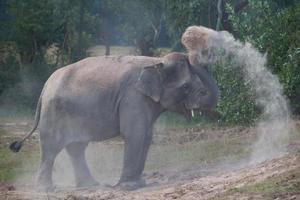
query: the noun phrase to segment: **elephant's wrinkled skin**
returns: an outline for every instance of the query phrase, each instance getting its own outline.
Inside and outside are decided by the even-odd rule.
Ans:
[[[218,94],[217,89],[212,79],[204,68],[191,66],[186,55],[178,53],[172,53],[162,58],[134,56],[115,57],[111,56],[101,57],[91,57],[62,68],[53,73],[44,86],[38,105],[35,125],[39,124],[41,151],[41,164],[37,180],[40,187],[44,190],[49,190],[52,186],[52,169],[55,158],[64,147],[70,156],[74,169],[77,186],[89,186],[98,184],[91,175],[86,163],[84,151],[90,141],[100,141],[120,135],[124,138],[125,145],[122,176],[119,181],[120,186],[129,189],[133,189],[143,186],[144,182],[140,177],[144,167],[147,154],[152,137],[152,130],[153,124],[160,114],[166,110],[178,112],[191,119],[191,109],[210,109],[215,105]]]

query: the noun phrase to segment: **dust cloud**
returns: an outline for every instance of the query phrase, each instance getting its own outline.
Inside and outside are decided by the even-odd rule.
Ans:
[[[276,75],[272,74],[266,67],[266,55],[262,54],[249,43],[243,43],[235,39],[232,35],[225,31],[222,31],[210,38],[208,51],[209,51],[211,55],[206,57],[200,54],[203,51],[199,51],[198,58],[202,60],[206,58],[208,62],[213,62],[217,59],[224,58],[231,58],[233,64],[225,67],[239,68],[242,72],[245,83],[251,87],[255,93],[255,99],[256,105],[260,108],[261,112],[260,116],[256,123],[256,131],[258,135],[258,139],[253,145],[250,159],[250,163],[254,163],[277,157],[282,155],[286,152],[286,148],[290,133],[293,128],[293,124],[290,115],[289,105],[283,94],[283,89]]]

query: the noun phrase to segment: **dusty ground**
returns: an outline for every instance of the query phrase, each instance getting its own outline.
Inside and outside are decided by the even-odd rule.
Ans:
[[[118,189],[112,189],[103,187],[86,189],[68,189],[47,194],[37,193],[30,190],[17,190],[11,185],[2,185],[1,188],[0,198],[3,199],[65,199],[71,200],[106,199],[160,199],[241,199],[268,199],[258,192],[246,193],[240,192],[237,190],[249,185],[251,186],[269,179],[282,176],[289,174],[290,180],[296,177],[298,182],[294,183],[296,188],[293,193],[288,192],[283,195],[282,194],[278,195],[277,199],[300,199],[300,177],[295,175],[300,169],[300,154],[289,154],[284,157],[265,162],[248,168],[226,173],[219,173],[213,176],[209,176],[178,183],[162,185],[160,186],[151,186],[146,188],[131,192],[122,191]],[[152,176],[159,179],[159,174]],[[287,184],[285,183],[276,182],[279,184]]]
[[[181,183],[165,185],[160,187],[152,187],[133,192],[127,192],[103,189],[75,191],[68,195],[66,199],[142,199],[209,199],[214,197],[217,198],[224,198],[224,195],[234,198],[236,194],[225,194],[230,190],[242,187],[249,184],[253,184],[261,182],[271,177],[278,176],[289,171],[300,169],[300,155],[288,155],[279,159],[275,159],[249,168],[227,173],[220,173],[213,176],[209,176],[184,182]],[[300,189],[298,194],[288,195],[287,198],[296,197],[300,198]],[[257,195],[254,199],[262,199],[264,198]],[[243,198],[252,198],[245,195]]]
[[[247,149],[256,136],[252,128],[238,127],[225,128],[221,127],[210,127],[202,128],[157,128],[153,143],[151,147],[144,176],[147,181],[148,186],[142,189],[130,192],[122,191],[117,188],[113,189],[107,187],[85,188],[76,189],[69,186],[59,186],[54,193],[35,193],[33,183],[14,179],[0,182],[0,199],[9,199],[13,200],[20,199],[66,199],[71,200],[86,199],[300,199],[300,141],[298,135],[290,142],[289,152],[281,157],[253,165],[245,165],[247,160],[243,159],[249,151],[241,149]],[[7,133],[1,136],[0,150],[7,147],[7,145],[13,138],[21,136],[24,132],[30,128],[30,123],[20,121],[14,122],[1,120],[0,128]],[[107,142],[101,147],[91,147],[88,152],[105,151],[112,146],[116,146],[114,153],[117,158],[121,156],[122,148],[122,143],[119,139]],[[28,153],[38,153],[38,134],[29,141],[29,145],[23,150]],[[118,178],[120,167],[118,162],[117,167],[111,169],[110,174],[118,174],[113,177]],[[96,174],[97,179],[108,178],[101,174]],[[177,158],[168,160],[167,157],[177,156]],[[90,159],[93,166],[98,162]],[[298,121],[296,130],[300,129],[300,125]],[[106,160],[114,164],[115,160]],[[91,171],[99,171],[99,168],[95,168]],[[100,169],[106,171],[105,167]],[[35,166],[32,171],[36,171]],[[237,156],[228,156],[232,154]]]

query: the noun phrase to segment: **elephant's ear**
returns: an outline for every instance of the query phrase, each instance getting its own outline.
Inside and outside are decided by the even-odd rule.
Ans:
[[[161,69],[163,66],[162,62],[154,65],[144,67],[141,72],[135,86],[136,86],[137,90],[139,91],[145,95],[151,97],[155,102],[159,102],[161,93],[161,84],[162,80],[161,73]]]

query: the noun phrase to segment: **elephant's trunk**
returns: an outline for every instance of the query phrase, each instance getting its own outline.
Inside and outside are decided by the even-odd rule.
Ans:
[[[211,75],[208,71],[206,67],[200,66],[192,66],[194,72],[195,72],[202,82],[207,91],[207,93],[203,96],[199,97],[201,98],[200,101],[201,110],[208,111],[214,108],[216,105],[218,101],[219,97],[219,90],[216,83],[215,82]]]

